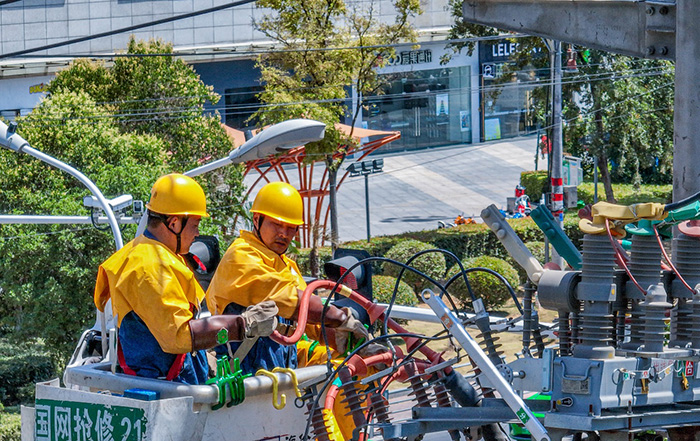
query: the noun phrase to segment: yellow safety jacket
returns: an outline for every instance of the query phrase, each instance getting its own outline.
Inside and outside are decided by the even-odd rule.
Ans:
[[[285,256],[281,256],[268,248],[250,231],[242,231],[240,237],[233,242],[226,252],[221,261],[207,291],[207,304],[212,314],[221,314],[229,303],[236,303],[244,308],[267,300],[273,300],[278,307],[280,316],[288,319],[292,317],[298,305],[298,290],[304,290],[307,286],[296,263]]]
[[[112,309],[118,320],[119,326],[129,312],[134,311],[146,325],[164,352],[172,354],[183,354],[192,351],[192,343],[189,322],[195,315],[205,295],[199,284],[181,256],[177,255],[159,241],[141,235],[127,244],[113,255],[100,266],[94,293],[94,303],[102,312],[108,300],[112,298]]]

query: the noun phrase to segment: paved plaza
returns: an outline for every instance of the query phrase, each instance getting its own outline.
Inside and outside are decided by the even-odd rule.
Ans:
[[[499,208],[505,208],[507,197],[513,196],[522,171],[535,169],[536,137],[523,137],[510,140],[470,145],[463,145],[410,152],[371,155],[369,159],[384,158],[384,172],[369,176],[370,208],[370,228],[372,236],[386,235],[437,228],[438,221],[451,222],[459,214],[478,217],[482,209],[494,202]],[[338,196],[340,241],[346,241],[366,238],[365,185],[363,177],[348,178],[339,187]],[[322,167],[317,166],[313,176],[322,176]],[[248,175],[245,182],[250,185],[257,176]],[[347,159],[343,164],[343,169],[347,168],[354,159]],[[289,173],[290,181],[295,186],[294,173]],[[546,162],[540,160],[540,168]]]

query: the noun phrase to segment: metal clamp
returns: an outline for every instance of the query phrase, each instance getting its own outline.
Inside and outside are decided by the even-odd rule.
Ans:
[[[618,385],[623,382],[628,380],[633,379],[637,376],[635,372],[623,368],[615,369],[615,370],[612,374],[612,380],[613,384]]]

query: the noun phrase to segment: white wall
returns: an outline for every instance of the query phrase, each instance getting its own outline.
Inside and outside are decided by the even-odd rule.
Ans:
[[[11,78],[0,81],[0,111],[4,117],[10,116],[4,112],[14,110],[18,110],[23,114],[25,114],[37,105],[45,93],[39,91],[41,83],[47,84],[54,76],[38,76],[34,77],[29,77]]]

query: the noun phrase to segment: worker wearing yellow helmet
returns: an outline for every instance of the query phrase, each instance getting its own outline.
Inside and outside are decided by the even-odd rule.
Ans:
[[[264,301],[273,300],[279,309],[279,319],[281,323],[291,323],[297,316],[299,308],[299,298],[306,286],[296,263],[284,255],[303,222],[303,202],[297,190],[288,183],[274,182],[266,185],[258,192],[251,209],[253,216],[253,231],[242,231],[240,237],[234,241],[223,256],[207,292],[207,303],[211,312],[217,314],[232,314],[239,313],[249,306]],[[268,338],[261,338],[250,348],[241,361],[241,367],[244,373],[253,373],[260,368],[270,370],[276,367],[297,368],[297,350],[292,346],[281,345]],[[367,330],[348,310],[330,306],[325,314],[325,325],[335,330],[333,345],[343,353],[350,333],[359,338],[368,338]],[[311,296],[309,312],[309,323],[320,323],[323,304],[319,296]],[[229,343],[226,348],[218,347],[216,352],[234,355],[241,344]]]
[[[148,224],[145,233],[125,245],[100,266],[94,296],[95,305],[103,312],[109,299],[118,324],[118,359],[121,369],[127,374],[178,381],[190,384],[203,384],[207,379],[208,369],[204,350],[232,340],[243,340],[246,336],[269,335],[276,327],[277,307],[271,302],[255,305],[237,315],[197,318],[204,293],[182,257],[198,235],[200,219],[207,216],[205,194],[199,184],[191,178],[180,174],[169,174],[158,179],[152,189],[151,198],[148,204]]]

